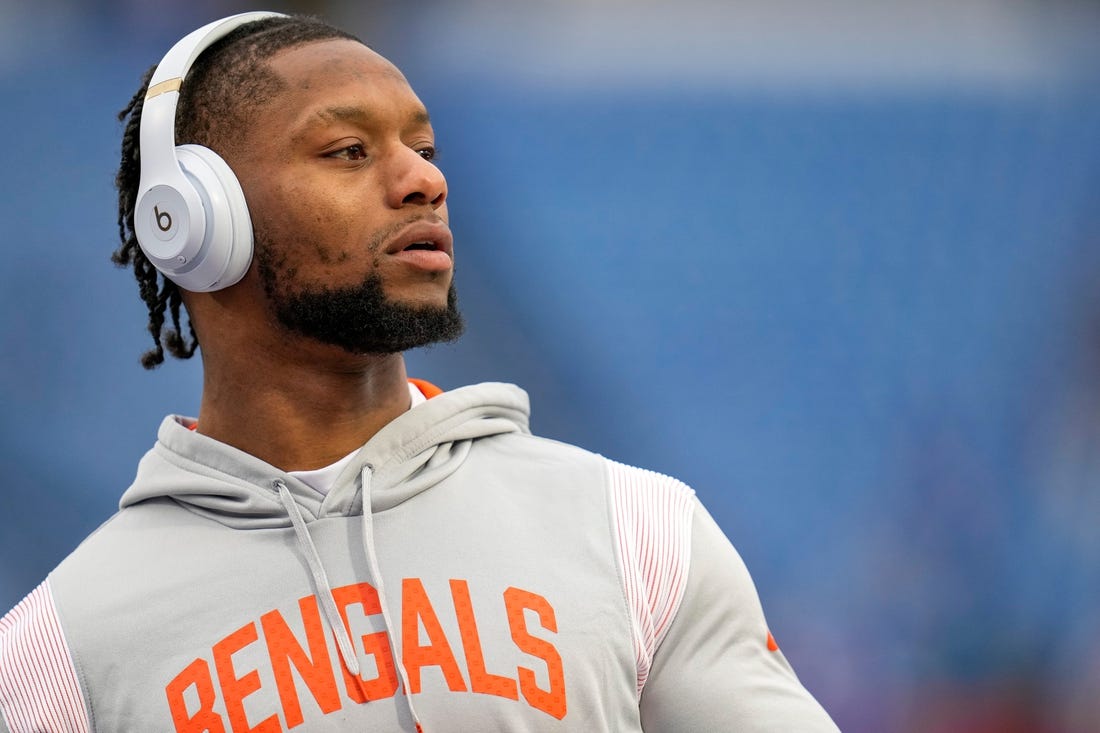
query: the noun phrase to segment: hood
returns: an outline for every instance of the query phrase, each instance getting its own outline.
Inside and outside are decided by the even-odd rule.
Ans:
[[[462,466],[472,440],[498,434],[528,431],[529,405],[527,393],[512,384],[484,383],[444,392],[397,417],[376,434],[358,452],[325,496],[286,472],[237,449],[189,429],[178,416],[166,417],[159,428],[157,443],[140,461],[135,479],[120,500],[120,509],[156,498],[169,497],[197,513],[234,528],[269,528],[290,526],[287,511],[272,483],[277,479],[284,484],[307,521],[324,517],[362,513],[362,470],[368,464],[372,469],[370,500],[373,513],[388,509],[435,485]]]

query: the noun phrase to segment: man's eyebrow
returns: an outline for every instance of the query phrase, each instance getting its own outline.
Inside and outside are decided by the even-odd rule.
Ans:
[[[338,121],[364,125],[371,123],[375,118],[371,111],[365,107],[354,105],[337,105],[329,107],[320,110],[307,121],[306,126],[313,126],[319,123]],[[410,123],[417,125],[430,125],[430,116],[425,109],[419,107],[410,117]]]

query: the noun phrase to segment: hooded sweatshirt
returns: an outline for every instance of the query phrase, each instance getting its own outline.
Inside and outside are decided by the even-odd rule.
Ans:
[[[0,731],[190,731],[274,733],[278,731],[836,731],[834,724],[799,682],[768,632],[755,590],[740,558],[688,487],[674,479],[620,464],[566,444],[530,435],[527,394],[510,384],[481,384],[440,394],[391,421],[353,456],[326,494],[266,462],[191,430],[193,420],[166,417],[117,513],[59,565],[37,589],[0,621]]]

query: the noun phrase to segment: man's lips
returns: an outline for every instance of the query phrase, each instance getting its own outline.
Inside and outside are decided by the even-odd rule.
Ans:
[[[441,220],[420,219],[412,222],[398,231],[389,241],[385,249],[386,254],[405,265],[425,272],[438,273],[450,271],[453,266],[453,237],[447,224]]]
[[[385,254],[396,255],[408,252],[437,252],[446,255],[449,260],[453,257],[453,236],[447,224],[441,220],[420,219],[410,223],[396,233],[390,240],[385,249]]]

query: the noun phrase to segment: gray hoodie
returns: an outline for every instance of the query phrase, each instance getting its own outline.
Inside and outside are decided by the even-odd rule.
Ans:
[[[733,548],[683,483],[529,433],[527,395],[510,384],[481,384],[444,393],[396,418],[363,446],[326,495],[261,460],[193,431],[189,419],[167,417],[116,513],[0,623],[0,731],[193,731],[270,733],[296,728],[311,731],[836,731],[835,726],[797,680],[766,627],[752,582]]]

